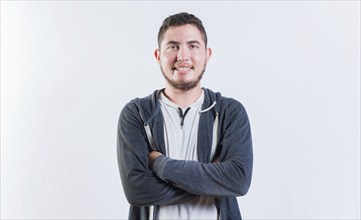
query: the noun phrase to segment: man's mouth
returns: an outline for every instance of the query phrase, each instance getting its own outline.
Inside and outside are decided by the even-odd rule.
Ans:
[[[187,73],[194,68],[191,66],[176,66],[178,67],[174,67],[173,70],[178,72],[179,73]]]
[[[187,71],[191,69],[191,67],[177,67],[179,68],[174,68],[177,70],[182,72]]]

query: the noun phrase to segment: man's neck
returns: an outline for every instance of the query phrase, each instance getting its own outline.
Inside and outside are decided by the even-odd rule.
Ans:
[[[202,92],[202,90],[200,86],[198,86],[192,89],[185,91],[173,88],[174,87],[167,86],[164,91],[164,95],[171,101],[182,108],[185,108],[194,103],[200,96]]]

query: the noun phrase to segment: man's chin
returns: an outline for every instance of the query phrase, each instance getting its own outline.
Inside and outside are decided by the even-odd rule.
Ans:
[[[202,78],[205,71],[205,65],[204,68],[200,75],[195,80],[191,81],[179,81],[181,80],[175,81],[173,80],[168,78],[164,72],[162,68],[161,69],[163,75],[166,80],[170,86],[174,88],[175,89],[183,91],[187,91],[192,89],[198,86]]]
[[[174,88],[179,90],[186,91],[190,90],[198,86],[199,82],[200,81],[184,82],[181,83],[169,81],[167,82]]]

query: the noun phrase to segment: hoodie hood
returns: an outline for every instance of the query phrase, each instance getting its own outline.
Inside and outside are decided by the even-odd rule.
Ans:
[[[159,90],[155,90],[152,94],[146,97],[142,98],[138,98],[134,101],[138,109],[140,115],[143,121],[144,125],[147,125],[150,121],[154,119],[153,117],[157,115],[158,111],[161,111],[160,106],[160,104],[158,98],[161,92],[164,91],[164,88]],[[220,93],[216,93],[206,88],[202,88],[204,92],[204,101],[202,105],[202,108],[201,113],[203,113],[211,111],[214,115],[215,118],[217,114],[218,114],[220,106],[219,106],[221,95]]]

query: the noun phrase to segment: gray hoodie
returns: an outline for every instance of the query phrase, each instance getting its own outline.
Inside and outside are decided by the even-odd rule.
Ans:
[[[253,156],[251,132],[248,116],[242,104],[233,99],[224,97],[208,89],[203,88],[205,96],[200,119],[198,133],[198,161],[175,160],[165,156],[164,130],[163,117],[158,99],[161,89],[144,98],[137,98],[129,102],[122,110],[119,118],[118,129],[117,155],[121,179],[126,198],[130,204],[129,219],[149,219],[149,206],[154,206],[153,219],[157,219],[158,205],[176,204],[185,202],[198,196],[207,196],[216,198],[216,205],[220,219],[242,219],[239,209],[236,196],[242,196],[246,194],[250,186],[252,174]],[[210,161],[210,156],[212,143],[213,125],[215,120],[218,120],[218,140],[216,154],[217,161]],[[156,159],[151,166],[148,160],[148,152],[156,150],[164,154]]]

